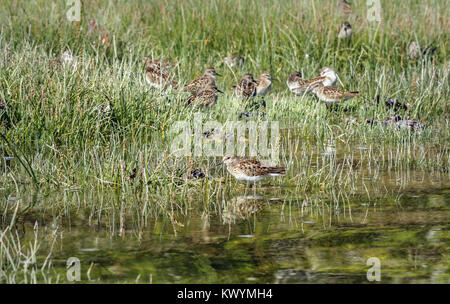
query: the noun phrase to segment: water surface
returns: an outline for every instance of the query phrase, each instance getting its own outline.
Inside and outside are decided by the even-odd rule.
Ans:
[[[206,212],[194,207],[184,215],[177,215],[175,222],[167,216],[151,217],[144,228],[124,227],[118,224],[105,225],[80,214],[71,214],[70,219],[48,222],[38,229],[39,251],[38,260],[43,260],[52,246],[52,265],[38,274],[38,278],[44,275],[62,283],[68,282],[66,276],[66,262],[69,257],[75,257],[81,260],[81,282],[117,283],[121,282],[160,283],[367,283],[368,259],[375,256],[381,263],[381,283],[450,283],[449,254],[450,227],[449,220],[450,198],[449,180],[434,182],[429,181],[426,187],[420,187],[411,181],[412,188],[404,189],[400,195],[386,195],[381,198],[371,198],[366,194],[352,196],[344,203],[327,199],[321,200],[320,195],[303,195],[295,199],[281,199],[270,195],[275,191],[271,188],[248,189],[242,186],[241,194],[233,197],[224,197],[222,202],[215,202],[221,210]],[[22,226],[21,237],[24,242],[33,241],[35,228],[29,223]],[[390,184],[388,177],[383,181]]]

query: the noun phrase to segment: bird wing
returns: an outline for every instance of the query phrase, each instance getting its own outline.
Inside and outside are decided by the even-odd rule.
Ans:
[[[255,81],[247,83],[244,89],[243,93],[244,97],[252,97],[256,96],[257,87],[257,83],[258,82]]]
[[[187,84],[184,88],[185,90],[194,91],[198,90],[198,88],[202,86],[203,78],[202,76],[199,77],[194,79]]]
[[[304,82],[309,85],[317,82],[322,81],[326,79],[326,76],[320,76],[316,77],[307,81]]]
[[[205,106],[209,105],[217,99],[217,95],[214,91],[210,90],[203,90],[189,97],[186,103],[187,105],[194,104]]]
[[[329,96],[330,98],[337,99],[341,99],[343,96],[345,91],[342,90],[338,88],[330,87],[327,86],[323,88],[323,94]]]
[[[248,176],[256,176],[268,174],[263,172],[265,172],[259,161],[248,159],[244,159],[246,160],[242,160],[237,164],[236,168]]]

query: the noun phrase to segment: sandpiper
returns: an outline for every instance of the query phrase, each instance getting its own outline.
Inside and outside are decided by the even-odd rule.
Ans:
[[[159,68],[164,69],[174,67],[178,65],[178,62],[173,62],[163,61],[165,60],[149,57],[144,57],[143,56],[142,61],[145,65],[147,67],[151,65],[157,65]]]
[[[341,39],[348,38],[352,36],[353,31],[351,26],[349,22],[345,21],[342,26],[338,35],[338,38]]]
[[[421,130],[425,128],[426,126],[424,123],[420,122],[415,119],[410,119],[409,116],[398,121],[397,120],[397,124],[398,128],[403,129]]]
[[[217,92],[224,93],[218,89],[214,83],[209,83],[205,89],[198,92],[194,94],[186,101],[186,105],[195,105],[203,107],[212,107],[215,103],[216,102],[218,97]]]
[[[215,128],[213,129],[207,130],[203,132],[203,138],[208,141],[222,142],[226,140],[235,140],[235,137],[234,132],[225,132],[219,128]],[[244,142],[245,142],[245,137],[241,137],[243,138],[238,138],[239,141]]]
[[[287,85],[290,91],[297,95],[302,95],[306,92],[308,92],[311,90],[309,81],[302,78],[302,74],[297,71],[293,71],[290,75],[287,80]]]
[[[339,0],[338,3],[338,8],[340,13],[344,15],[353,15],[353,13],[352,9],[348,0]]]
[[[404,111],[408,110],[409,109],[411,105],[407,102],[404,102],[404,103],[400,101],[396,98],[395,99],[391,98],[388,98],[384,103],[386,108],[391,109],[395,112]],[[380,103],[380,95],[377,95],[376,100],[376,104],[379,105]]]
[[[266,95],[271,88],[272,84],[271,79],[272,79],[270,73],[268,72],[264,72],[259,76],[261,77],[256,80],[257,87],[256,88],[256,94],[257,96],[261,96]]]
[[[285,168],[281,167],[275,167],[265,166],[261,164],[261,162],[255,160],[239,157],[235,155],[231,154],[226,154],[221,161],[217,165],[225,164],[229,173],[238,180],[246,181],[252,183],[256,183],[269,176],[280,176],[285,174]]]
[[[418,58],[421,56],[432,56],[436,50],[438,48],[431,45],[425,48],[420,47],[419,43],[416,41],[412,41],[409,46],[408,51],[409,58],[413,60]]]
[[[244,57],[238,54],[232,54],[224,58],[224,63],[226,64],[230,67],[236,67],[243,66],[245,61]]]
[[[329,67],[324,67],[320,70],[319,74],[320,76],[315,79],[317,79],[321,77],[325,77],[325,78],[322,82],[323,85],[326,86],[335,86],[337,82],[338,78],[338,77],[335,71]]]
[[[171,86],[175,89],[178,85],[177,82],[172,79],[167,72],[160,68],[158,64],[154,63],[146,66],[146,70],[145,75],[147,83],[151,86],[160,89],[166,86]]]
[[[194,93],[199,91],[207,87],[207,85],[211,83],[215,85],[216,84],[216,80],[215,76],[222,76],[216,72],[214,68],[215,67],[210,67],[205,70],[205,71],[203,75],[193,80],[186,85],[183,89]]]
[[[254,78],[252,74],[244,74],[239,82],[236,86],[233,86],[233,89],[236,95],[242,98],[246,99],[253,98],[256,96],[257,92],[257,83]]]
[[[290,91],[297,95],[302,95],[306,92],[308,92],[312,91],[312,84],[316,82],[322,82],[327,80],[327,76],[321,76],[308,80],[303,79],[301,73],[297,71],[293,71],[290,75],[286,82],[288,87]]]
[[[410,58],[413,59],[417,59],[420,55],[420,47],[417,41],[412,41],[409,46],[408,53]]]
[[[359,95],[359,92],[351,92],[337,88],[329,86],[324,86],[321,82],[317,82],[313,84],[312,85],[312,90],[320,100],[325,102],[328,104],[334,104],[339,102],[342,100],[347,100],[356,96]]]
[[[188,180],[197,179],[201,179],[206,177],[205,171],[204,173],[203,170],[196,168],[190,168],[187,170],[179,176],[181,179],[186,181]]]
[[[380,125],[386,127],[395,127],[399,129],[403,129],[420,130],[424,129],[427,126],[422,122],[421,122],[416,119],[411,119],[411,118],[407,116],[403,118],[399,115],[390,115],[383,121],[376,120],[370,119],[366,120],[366,123],[372,126],[375,125]]]

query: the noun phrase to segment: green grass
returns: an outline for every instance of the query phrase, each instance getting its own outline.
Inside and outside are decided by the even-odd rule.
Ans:
[[[271,93],[265,99],[267,120],[280,121],[280,164],[287,167],[287,177],[270,181],[273,188],[265,191],[293,200],[303,195],[320,195],[342,202],[355,195],[384,196],[387,190],[380,185],[368,190],[360,179],[369,177],[382,185],[385,174],[399,174],[402,188],[410,182],[407,172],[412,171],[447,181],[450,177],[449,57],[448,8],[443,1],[404,1],[382,2],[382,22],[373,24],[366,20],[367,9],[365,1],[353,1],[355,16],[344,17],[339,14],[335,1],[286,0],[170,1],[84,1],[79,22],[68,22],[65,1],[34,1],[2,0],[0,8],[0,97],[7,106],[0,112],[1,154],[16,157],[10,161],[2,160],[0,176],[1,193],[6,198],[24,191],[30,194],[25,203],[9,202],[1,207],[2,225],[13,228],[17,220],[33,221],[41,211],[64,218],[75,210],[83,212],[91,219],[98,218],[107,228],[115,227],[111,219],[127,222],[139,230],[151,217],[165,216],[170,219],[176,234],[178,221],[192,208],[212,213],[222,209],[217,203],[221,197],[239,193],[238,183],[230,179],[220,180],[228,174],[222,169],[210,170],[211,179],[181,184],[176,176],[188,167],[210,168],[215,159],[206,157],[174,157],[169,148],[175,136],[169,132],[176,121],[192,121],[197,110],[182,105],[189,95],[172,90],[153,90],[146,85],[140,60],[144,56],[153,56],[180,62],[179,66],[172,71],[180,83],[186,83],[212,64],[223,76],[218,81],[218,87],[226,92],[212,109],[205,111],[204,117],[221,123],[236,120],[245,106],[231,95],[231,88],[244,73],[270,72],[275,79]],[[346,102],[334,112],[313,98],[293,96],[284,83],[292,71],[299,70],[308,78],[315,77],[322,66],[333,66],[346,89],[361,91],[361,96]],[[421,133],[367,125],[366,119],[383,119],[392,113],[382,105],[377,106],[375,100],[377,95],[398,98],[412,105],[405,115],[424,122],[426,127]],[[93,193],[96,202],[62,200],[49,205],[42,197],[51,197],[55,191]],[[433,58],[412,60],[407,55],[408,44],[415,39],[423,46],[434,45],[437,49]],[[222,63],[222,58],[235,51],[246,58],[244,68],[231,69]],[[341,22],[348,19],[354,28],[354,34],[350,41],[338,41],[337,35]],[[61,64],[57,61],[66,49],[79,58],[77,67]],[[322,156],[328,144],[337,146],[337,157]],[[96,21],[97,31],[89,32],[91,19]],[[105,115],[100,109],[109,104],[112,111]],[[135,179],[129,178],[135,167],[138,173]],[[369,150],[354,150],[362,145]]]

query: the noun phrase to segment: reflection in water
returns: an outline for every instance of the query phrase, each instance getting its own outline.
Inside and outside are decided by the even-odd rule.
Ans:
[[[237,195],[223,201],[222,211],[204,213],[184,218],[183,229],[174,236],[169,218],[160,218],[144,229],[140,238],[133,234],[129,227],[122,236],[115,235],[102,228],[96,231],[78,226],[70,229],[60,227],[57,233],[55,229],[25,227],[21,239],[24,244],[32,243],[36,230],[40,246],[37,261],[43,261],[51,249],[52,270],[44,273],[47,279],[58,277],[61,282],[65,282],[66,260],[70,257],[79,257],[83,269],[82,282],[146,282],[163,283],[244,283],[250,281],[257,283],[367,283],[366,274],[368,269],[366,262],[369,257],[378,257],[382,263],[382,283],[434,282],[439,283],[448,282],[448,250],[450,189],[443,189],[426,194],[409,193],[393,201],[369,199],[360,195],[350,199],[345,203],[312,197],[307,200],[273,200],[264,194],[250,195]],[[44,281],[42,272],[36,271],[37,281]],[[47,237],[56,233],[55,237]]]
[[[239,220],[245,219],[262,211],[266,206],[269,201],[262,196],[258,195],[249,195],[247,196],[237,196],[226,202],[223,207],[222,214],[222,219],[224,224],[235,224]]]

